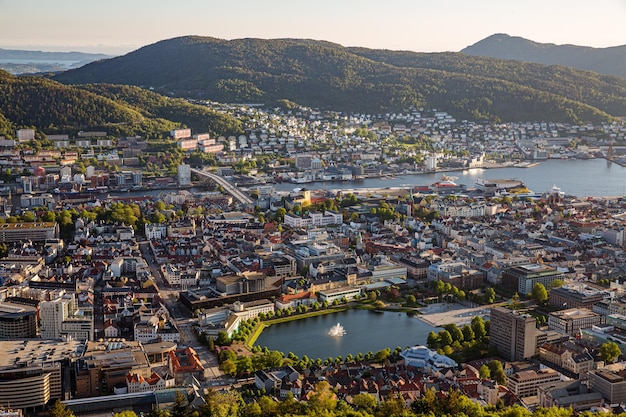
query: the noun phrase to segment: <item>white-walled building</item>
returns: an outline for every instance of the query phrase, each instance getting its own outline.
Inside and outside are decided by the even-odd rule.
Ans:
[[[190,165],[186,164],[182,164],[177,167],[178,178],[178,182],[179,186],[187,186],[191,185],[191,169]]]

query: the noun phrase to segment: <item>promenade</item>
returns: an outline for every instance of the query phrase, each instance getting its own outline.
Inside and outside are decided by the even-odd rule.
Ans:
[[[438,303],[429,305],[418,310],[422,313],[416,317],[432,326],[438,327],[442,327],[447,324],[455,324],[459,327],[469,324],[474,317],[478,316],[482,316],[485,321],[490,319],[490,306],[467,307],[456,303]]]

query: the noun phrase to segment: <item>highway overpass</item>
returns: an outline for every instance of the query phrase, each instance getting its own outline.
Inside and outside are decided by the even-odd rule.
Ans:
[[[213,173],[192,168],[191,172],[201,177],[207,178],[213,181],[219,185],[234,198],[238,201],[243,204],[250,205],[254,204],[253,200],[236,186],[224,179],[224,178]]]

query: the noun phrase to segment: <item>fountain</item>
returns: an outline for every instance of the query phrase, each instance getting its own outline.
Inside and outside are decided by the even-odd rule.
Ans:
[[[328,333],[331,336],[342,336],[346,334],[346,332],[344,328],[342,327],[340,323],[337,323],[337,324],[331,327]]]

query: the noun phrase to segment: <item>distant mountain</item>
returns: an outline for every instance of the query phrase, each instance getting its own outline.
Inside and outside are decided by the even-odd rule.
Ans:
[[[376,113],[401,110],[412,106],[446,109],[458,117],[476,120],[547,120],[575,122],[609,120],[613,116],[626,115],[626,79],[563,68],[470,56],[459,53],[432,54],[351,48],[323,41],[288,39],[263,40],[259,39],[239,39],[230,41],[206,37],[188,36],[163,41],[139,49],[126,55],[92,63],[54,76],[55,80],[69,84],[102,83],[126,84],[151,88],[164,94],[234,103],[263,103],[273,105],[285,99],[307,106],[332,110]]]
[[[182,125],[192,128],[196,132],[209,132],[215,134],[236,134],[242,132],[241,122],[228,115],[222,115],[203,106],[191,104],[181,99],[171,99],[137,87],[105,85],[68,86],[46,78],[35,76],[14,76],[0,70],[0,135],[13,137],[16,128],[33,126],[46,133],[67,133],[74,134],[80,130],[104,130],[113,135],[143,135],[147,137],[159,137]]]
[[[539,43],[519,37],[515,37],[504,34],[495,34],[461,50],[463,54],[537,63],[547,65],[559,65],[611,75],[626,77],[626,45],[604,48],[595,48],[582,46]]]
[[[77,52],[51,52],[20,50],[12,50],[0,48],[0,68],[12,74],[28,74],[44,72],[56,72],[79,67],[94,61],[111,58],[112,55]]]

